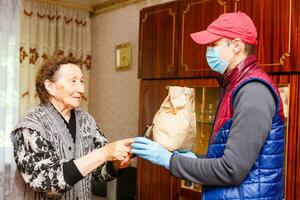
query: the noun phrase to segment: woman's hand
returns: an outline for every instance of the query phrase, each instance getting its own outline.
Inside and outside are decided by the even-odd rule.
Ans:
[[[119,160],[120,163],[119,168],[127,166],[129,161],[128,162],[129,153],[131,148],[131,144],[135,141],[131,137],[130,139],[126,139],[117,141],[112,143],[110,143],[98,149],[96,149],[88,154],[78,159],[74,160],[74,162],[78,169],[81,173],[84,177],[85,176],[93,170],[95,169],[104,163],[108,161],[115,161]]]
[[[125,168],[129,167],[132,162],[133,161],[131,157],[131,153],[129,153],[127,157],[123,160],[117,160],[113,162],[114,167],[115,171],[119,171],[117,170]]]
[[[129,167],[132,162],[131,155],[131,153],[128,153],[128,155],[124,160],[118,161],[117,161],[119,164],[119,169],[121,169]]]
[[[134,139],[130,138],[129,139],[119,140],[108,144],[103,147],[105,156],[107,161],[111,161],[118,160],[123,162],[120,162],[120,167],[124,165],[125,167],[130,160],[129,154],[131,149],[131,145],[134,141]]]

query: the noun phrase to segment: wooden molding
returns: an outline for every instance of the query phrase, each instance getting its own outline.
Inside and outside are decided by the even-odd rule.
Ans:
[[[97,4],[91,7],[93,10],[92,14],[95,15],[110,11],[127,6],[133,4],[141,2],[146,0],[108,0],[102,3],[98,4]]]
[[[83,10],[88,12],[92,15],[95,15],[110,11],[127,6],[133,4],[141,2],[146,0],[108,0],[102,3],[92,5],[86,4],[88,5],[84,5],[73,3],[68,2],[53,0],[34,0],[34,1],[52,4],[68,7],[70,8]],[[25,1],[27,0],[23,0]]]
[[[90,12],[93,12],[93,10],[90,6],[86,6],[72,3],[65,2],[52,0],[35,0],[33,1],[39,2],[52,4],[57,5],[63,6],[75,9],[78,9]],[[25,1],[27,0],[23,0]]]

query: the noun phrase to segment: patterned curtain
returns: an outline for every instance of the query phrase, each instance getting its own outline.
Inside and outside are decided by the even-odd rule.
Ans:
[[[12,181],[14,176],[15,168],[12,147],[10,139],[10,132],[16,124],[18,119],[19,93],[19,59],[18,55],[19,45],[19,31],[20,21],[19,17],[20,7],[20,0],[0,0],[0,42],[1,46],[0,51],[0,200],[10,199]]]
[[[38,104],[39,102],[38,98],[35,92],[35,76],[40,66],[45,60],[51,56],[56,55],[73,56],[81,61],[81,66],[85,79],[85,92],[84,99],[82,103],[82,107],[87,110],[88,106],[88,95],[91,61],[91,26],[89,14],[90,13],[83,11],[64,7],[56,5],[38,2],[30,0],[24,0],[23,5],[23,10],[21,18],[20,54],[20,79],[21,83],[20,88],[20,114],[22,115],[33,106]]]

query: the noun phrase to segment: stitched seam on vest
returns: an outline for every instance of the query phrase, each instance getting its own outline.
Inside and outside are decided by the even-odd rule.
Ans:
[[[264,168],[259,168],[262,170],[267,171],[278,170],[282,168],[282,167],[278,168],[274,168],[270,169]]]
[[[263,153],[263,155],[270,156],[274,156],[272,155],[276,156],[280,155],[284,155],[286,153],[281,153],[277,154],[273,153],[275,154],[267,154]],[[272,139],[271,141],[273,141]]]
[[[281,182],[283,180],[278,180],[280,181],[265,182],[261,182],[259,183],[266,184],[277,184]],[[257,182],[256,181],[252,182],[243,182],[248,185],[254,184],[258,184],[259,182],[258,180]]]

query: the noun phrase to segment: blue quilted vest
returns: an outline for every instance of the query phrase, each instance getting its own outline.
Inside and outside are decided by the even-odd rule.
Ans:
[[[256,161],[248,174],[241,184],[236,186],[204,186],[202,198],[204,200],[242,199],[277,200],[282,200],[284,196],[284,150],[285,144],[284,140],[285,134],[285,125],[281,99],[280,98],[279,93],[275,85],[266,73],[261,70],[257,65],[257,59],[253,56],[249,56],[229,73],[225,78],[226,90],[224,97],[221,102],[218,109],[210,142],[207,154],[207,158],[218,158],[223,156],[229,134],[232,125],[233,107],[234,98],[239,89],[251,81],[258,81],[266,85],[272,92],[276,102],[276,112],[272,121],[272,127]]]

